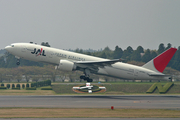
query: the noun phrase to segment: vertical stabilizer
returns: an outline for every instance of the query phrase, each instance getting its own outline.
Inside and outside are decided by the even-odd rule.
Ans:
[[[155,58],[150,61],[141,67],[143,67],[157,72],[161,72],[162,73],[167,65],[168,65],[169,62],[175,53],[177,49],[175,48],[170,48]]]

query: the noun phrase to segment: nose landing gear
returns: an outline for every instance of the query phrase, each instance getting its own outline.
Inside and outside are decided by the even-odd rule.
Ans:
[[[16,64],[19,65],[20,65],[20,59],[17,59],[17,60]]]
[[[20,65],[20,57],[16,56],[15,57],[17,60],[16,65]]]

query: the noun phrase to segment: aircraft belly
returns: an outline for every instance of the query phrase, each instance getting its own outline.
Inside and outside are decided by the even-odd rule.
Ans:
[[[122,79],[132,79],[130,80],[134,79],[134,74],[132,73],[128,73],[127,71],[115,68],[111,67],[105,67],[103,70],[99,70],[98,73],[104,74],[110,76],[111,76]]]
[[[106,66],[105,68],[101,68],[98,72],[98,73],[110,76],[113,76],[121,79],[134,80],[140,80],[155,79],[155,78],[148,75],[146,71],[145,73],[143,70],[136,68],[133,69],[133,67],[125,67],[121,66],[117,67]]]

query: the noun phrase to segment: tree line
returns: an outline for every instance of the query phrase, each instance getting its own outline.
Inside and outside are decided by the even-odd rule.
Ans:
[[[100,57],[108,59],[117,59],[121,58],[125,60],[124,62],[133,63],[135,63],[137,65],[142,65],[146,63],[168,49],[172,47],[172,46],[169,42],[166,47],[163,43],[161,43],[158,48],[158,50],[155,50],[145,49],[141,46],[138,46],[137,49],[133,50],[134,49],[130,46],[129,46],[124,50],[123,50],[118,46],[116,46],[114,51],[109,48],[110,47],[105,47],[104,50],[100,51],[92,52],[83,52],[83,50],[81,49],[76,49],[75,52],[81,53],[94,56]],[[178,49],[175,54],[171,60],[168,65],[168,67],[170,67],[176,70],[180,71],[180,46],[176,49]]]
[[[149,61],[155,57],[171,47],[173,46],[169,43],[168,43],[166,47],[163,43],[161,43],[158,48],[158,50],[155,50],[145,49],[141,46],[138,46],[134,51],[133,48],[130,46],[129,46],[124,50],[123,50],[118,46],[115,47],[115,50],[111,50],[109,47],[105,47],[102,51],[97,51],[91,52],[86,50],[78,49],[74,50],[74,52],[85,54],[98,57],[109,59],[121,59],[119,58],[126,60],[123,62],[130,62],[134,61],[138,63],[135,64],[142,63],[139,65],[141,65]],[[7,52],[6,51],[4,55],[0,57],[0,68],[15,68],[17,67],[16,63],[16,59],[14,56]],[[177,51],[173,57],[168,65],[168,66],[172,68],[180,71],[180,46],[179,46]],[[37,66],[42,67],[46,65],[48,65],[47,64],[21,59],[21,63],[20,66]],[[47,43],[42,42],[41,46],[42,45],[50,47],[49,43],[45,42]]]

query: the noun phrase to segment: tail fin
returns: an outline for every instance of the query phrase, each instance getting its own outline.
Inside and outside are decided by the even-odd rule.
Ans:
[[[150,61],[141,67],[143,67],[157,72],[161,72],[162,73],[167,65],[168,65],[169,62],[175,53],[177,49],[175,48],[170,48],[155,58]]]

